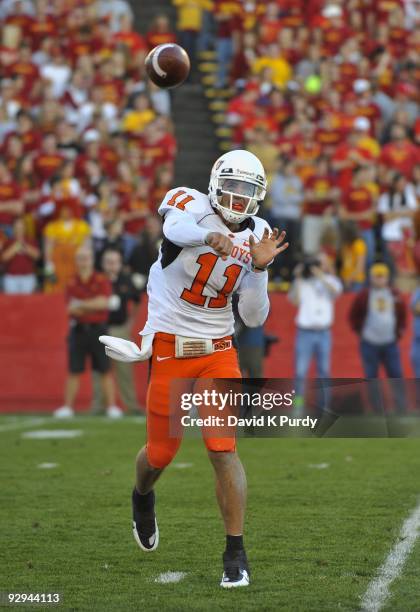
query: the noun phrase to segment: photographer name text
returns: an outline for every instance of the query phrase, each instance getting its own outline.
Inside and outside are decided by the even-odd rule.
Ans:
[[[225,417],[212,415],[202,418],[185,415],[181,416],[181,424],[186,427],[230,427],[234,426],[253,427],[302,427],[314,429],[317,423],[318,419],[307,416],[303,418],[295,418],[284,415],[272,415],[265,414],[258,416],[254,416],[247,418],[243,418],[231,415]]]

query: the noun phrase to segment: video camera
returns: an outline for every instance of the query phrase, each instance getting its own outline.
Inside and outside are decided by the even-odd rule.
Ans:
[[[311,268],[315,267],[320,267],[321,263],[317,258],[312,257],[308,257],[303,261],[302,274],[302,278],[307,279],[311,278],[313,276]]]

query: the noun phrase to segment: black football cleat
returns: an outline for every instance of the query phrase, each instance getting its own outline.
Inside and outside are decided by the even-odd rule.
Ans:
[[[246,555],[245,550],[241,549],[242,550],[228,551],[224,551],[223,558],[224,571],[220,585],[222,588],[230,588],[246,586],[250,585],[250,572]]]
[[[134,538],[141,549],[146,552],[151,552],[157,549],[159,542],[159,532],[154,510],[154,492],[153,495],[153,509],[146,512],[139,510],[135,502],[133,489],[132,501],[133,519],[133,532]]]

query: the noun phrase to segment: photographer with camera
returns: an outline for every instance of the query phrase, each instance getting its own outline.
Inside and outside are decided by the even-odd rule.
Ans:
[[[302,408],[304,404],[304,382],[312,360],[315,357],[318,378],[330,378],[331,331],[334,315],[334,301],[342,291],[342,286],[340,280],[334,273],[329,257],[325,253],[321,253],[316,257],[308,257],[294,269],[294,280],[289,295],[289,300],[299,309],[295,320],[297,328],[295,347],[295,381],[296,396],[294,404],[297,409]]]

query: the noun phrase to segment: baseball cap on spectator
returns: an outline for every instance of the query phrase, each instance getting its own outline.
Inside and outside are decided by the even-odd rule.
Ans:
[[[353,84],[353,90],[356,94],[360,94],[365,92],[369,90],[371,86],[369,81],[366,79],[356,79]]]
[[[353,127],[355,130],[362,131],[366,131],[366,132],[370,131],[370,123],[369,119],[363,116],[359,116],[358,118],[357,116],[353,123]]]
[[[373,264],[370,269],[370,275],[373,276],[384,276],[389,277],[390,273],[389,267],[384,263],[382,263],[378,262],[378,263]]]
[[[343,10],[342,12],[342,8],[338,5],[333,4],[329,4],[324,7],[322,11],[322,16],[328,19],[342,16]]]
[[[100,134],[98,130],[94,129],[89,129],[84,133],[83,137],[83,141],[86,143],[96,142],[100,140]]]
[[[248,82],[247,82],[245,87],[245,91],[259,91],[260,85],[255,81],[250,81]]]

